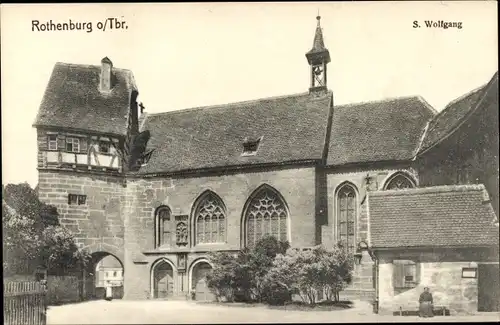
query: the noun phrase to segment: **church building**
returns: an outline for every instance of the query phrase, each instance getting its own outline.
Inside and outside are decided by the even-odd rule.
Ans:
[[[131,71],[115,67],[109,58],[102,59],[100,66],[56,62],[34,124],[37,129],[38,143],[39,198],[57,207],[62,223],[74,233],[80,246],[94,255],[97,261],[105,255],[115,255],[123,267],[124,299],[183,299],[195,290],[197,299],[212,299],[202,277],[211,269],[207,254],[213,251],[237,251],[244,247],[251,247],[266,234],[289,241],[292,247],[307,248],[322,244],[326,246],[342,241],[353,255],[359,256],[353,283],[342,295],[352,299],[393,299],[379,292],[376,263],[362,246],[373,247],[371,229],[376,229],[376,236],[396,236],[396,228],[386,227],[380,234],[379,222],[384,222],[384,202],[398,202],[399,191],[415,198],[422,186],[477,183],[466,171],[460,178],[444,179],[440,168],[445,169],[448,152],[462,153],[450,136],[466,116],[472,115],[480,96],[494,96],[494,87],[450,108],[439,114],[421,97],[413,96],[336,106],[333,92],[328,88],[327,69],[331,59],[325,45],[318,15],[312,48],[306,53],[304,62],[310,66],[310,75],[303,93],[160,113],[148,114],[137,101],[139,90]],[[471,123],[467,130],[489,135],[481,169],[494,159],[498,165],[498,153],[489,149],[499,137],[485,121],[475,117],[466,120]],[[482,173],[480,184],[486,183],[485,193],[498,201],[498,167]],[[481,109],[498,115],[498,89],[495,103],[484,103]],[[377,225],[371,223],[370,199],[374,201]],[[482,129],[473,128],[474,118],[485,125]],[[467,166],[474,166],[475,156],[471,153]],[[431,208],[434,200],[421,201]],[[460,192],[480,190],[467,188]],[[373,243],[384,243],[376,237]]]

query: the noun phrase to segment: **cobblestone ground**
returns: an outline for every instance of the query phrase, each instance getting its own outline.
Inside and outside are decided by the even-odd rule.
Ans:
[[[264,306],[224,306],[208,304],[199,304],[188,301],[129,301],[116,300],[112,301],[96,301],[60,306],[49,307],[48,314],[48,324],[165,324],[172,323],[176,324],[189,323],[228,323],[232,324],[243,323],[275,322],[280,323],[297,323],[376,322],[482,322],[500,322],[500,313],[488,313],[472,316],[458,316],[436,317],[428,319],[421,319],[417,317],[382,316],[372,314],[364,304],[356,303],[353,309],[335,311],[294,311],[270,309]]]

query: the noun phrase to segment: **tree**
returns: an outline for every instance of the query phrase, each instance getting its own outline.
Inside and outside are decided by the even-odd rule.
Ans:
[[[9,184],[2,187],[3,200],[2,205],[2,220],[4,235],[4,258],[3,269],[6,274],[22,274],[31,273],[37,266],[42,265],[46,267],[51,271],[60,271],[75,270],[86,265],[89,260],[89,255],[78,248],[71,233],[65,228],[59,224],[57,209],[40,201],[35,190],[31,189],[27,183],[17,184]]]
[[[49,226],[42,232],[42,243],[40,253],[40,258],[46,267],[54,273],[64,274],[69,271],[75,271],[86,265],[90,260],[91,256],[85,251],[79,250],[70,231],[64,227],[58,226]]]
[[[24,274],[33,270],[32,266],[38,262],[38,258],[41,242],[40,236],[36,231],[34,226],[35,222],[28,217],[20,215],[18,212],[6,204],[4,199],[2,205],[3,246],[3,266],[4,276],[8,276],[16,274]]]

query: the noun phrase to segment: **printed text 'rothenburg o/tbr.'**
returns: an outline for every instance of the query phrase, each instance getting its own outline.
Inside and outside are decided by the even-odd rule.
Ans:
[[[88,33],[93,32],[93,22],[89,21],[76,21],[69,19],[68,21],[60,22],[55,22],[52,20],[46,21],[32,20],[31,28],[33,32],[72,31],[84,31]],[[118,30],[125,30],[129,28],[126,22],[123,17],[119,18],[113,17],[109,17],[99,21],[95,22],[96,29],[101,31]]]

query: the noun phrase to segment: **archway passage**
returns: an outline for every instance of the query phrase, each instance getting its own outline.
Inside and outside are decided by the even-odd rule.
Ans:
[[[215,300],[214,294],[209,290],[206,279],[206,276],[212,269],[209,263],[202,261],[193,266],[192,275],[192,287],[195,291],[195,299],[198,301],[210,301]]]
[[[153,272],[153,298],[160,299],[166,299],[174,295],[174,273],[172,267],[167,261],[162,261],[154,267]]]
[[[123,282],[124,270],[122,262],[118,258],[111,254],[106,252],[96,252],[92,254],[92,258],[85,271],[84,282],[84,300],[105,299],[106,287],[110,286],[113,299],[122,299],[124,293]]]

